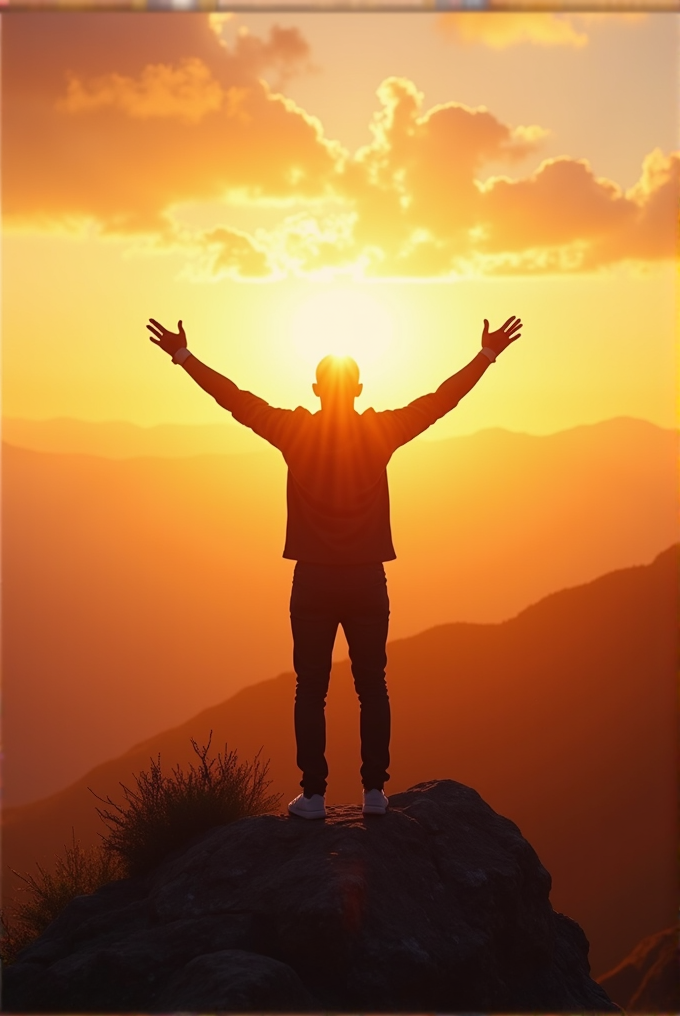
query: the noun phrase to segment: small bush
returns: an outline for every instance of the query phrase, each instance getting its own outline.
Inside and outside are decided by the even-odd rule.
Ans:
[[[5,965],[12,963],[20,951],[33,942],[75,897],[92,893],[105,884],[123,876],[122,868],[118,857],[100,845],[84,849],[76,841],[72,830],[72,847],[64,846],[64,857],[57,857],[53,872],[48,872],[37,863],[38,875],[23,874],[11,869],[25,884],[17,889],[17,893],[28,898],[14,901],[0,913],[0,917],[3,927],[3,936],[0,942],[0,954]]]
[[[110,809],[96,809],[110,831],[104,836],[104,847],[118,857],[126,874],[132,876],[148,872],[174,850],[183,846],[194,837],[214,827],[273,810],[280,803],[281,795],[266,794],[271,781],[266,779],[269,763],[261,764],[259,751],[253,762],[239,764],[236,751],[226,751],[209,760],[208,754],[212,737],[211,730],[208,744],[200,748],[192,737],[191,744],[199,760],[199,765],[190,764],[186,773],[179,765],[172,770],[172,776],[163,776],[159,754],[156,761],[151,758],[151,770],[134,777],[138,789],[133,790],[120,783],[126,802],[122,806],[113,802],[110,797],[98,799],[109,805]]]

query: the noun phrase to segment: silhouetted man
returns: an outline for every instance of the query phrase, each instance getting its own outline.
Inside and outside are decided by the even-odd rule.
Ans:
[[[148,326],[154,341],[232,416],[281,450],[288,466],[286,539],[283,557],[296,560],[290,605],[297,682],[294,715],[298,766],[302,772],[302,793],[288,805],[290,813],[309,819],[324,817],[328,769],[325,757],[325,703],[331,670],[332,650],[339,623],[346,634],[354,681],[360,704],[361,766],[364,814],[384,814],[389,803],[382,787],[389,778],[390,707],[385,678],[389,604],[383,563],[396,557],[391,537],[386,467],[394,451],[417,436],[456,406],[506,347],[520,336],[521,320],[511,316],[501,328],[491,333],[485,319],[481,351],[462,369],[432,392],[397,410],[355,412],[354,401],[362,392],[357,364],[350,358],[326,357],[318,364],[313,392],[321,399],[321,410],[313,414],[301,407],[291,411],[273,407],[202,363],[188,350],[181,320],[174,334],[151,318]]]

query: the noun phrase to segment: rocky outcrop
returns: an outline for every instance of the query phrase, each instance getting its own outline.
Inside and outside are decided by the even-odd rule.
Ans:
[[[676,926],[645,938],[636,947],[616,968],[599,978],[599,982],[618,1004],[631,1013],[680,1013],[680,966],[678,952],[680,928]]]
[[[331,808],[326,822],[271,815],[247,819],[213,830],[168,859],[150,875],[110,884],[91,896],[78,897],[5,974],[3,1009],[16,1012],[314,1011],[616,1012],[617,1008],[589,975],[587,941],[578,924],[552,910],[549,902],[550,876],[514,823],[496,814],[473,790],[449,780],[421,784],[392,798],[387,816],[363,818],[357,806]]]

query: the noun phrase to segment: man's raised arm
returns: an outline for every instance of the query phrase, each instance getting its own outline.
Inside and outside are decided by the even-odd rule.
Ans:
[[[453,409],[458,403],[477,383],[490,365],[509,344],[519,338],[522,325],[521,320],[513,316],[494,332],[490,332],[488,321],[484,320],[481,350],[468,364],[441,384],[434,393],[422,396],[401,409],[384,411],[378,415],[390,434],[393,448],[397,448],[411,440]]]
[[[522,323],[520,319],[513,316],[494,332],[489,332],[489,323],[485,318],[482,339],[482,349],[468,364],[441,384],[435,393],[448,407],[447,412],[455,406],[477,383],[488,367],[509,344],[520,337]]]
[[[185,331],[181,319],[178,323],[178,333],[171,332],[154,319],[150,319],[150,323],[146,327],[152,333],[150,339],[172,357],[174,363],[180,363],[201,388],[213,397],[223,408],[232,411],[235,406],[240,390],[232,381],[209,367],[188,351]]]
[[[276,447],[283,451],[295,429],[295,416],[306,411],[299,409],[294,411],[272,407],[265,401],[249,392],[238,388],[232,381],[210,368],[189,352],[182,323],[178,321],[178,333],[171,332],[153,318],[147,326],[152,335],[150,339],[172,357],[174,363],[180,364],[202,389],[212,396],[220,406],[231,412],[235,420],[247,427]]]

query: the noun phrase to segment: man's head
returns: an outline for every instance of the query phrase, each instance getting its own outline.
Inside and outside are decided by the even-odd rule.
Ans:
[[[349,356],[340,356],[328,355],[321,360],[316,369],[316,383],[312,385],[314,393],[321,399],[322,408],[353,408],[354,399],[360,395],[364,387],[359,381],[359,368],[355,361]]]

